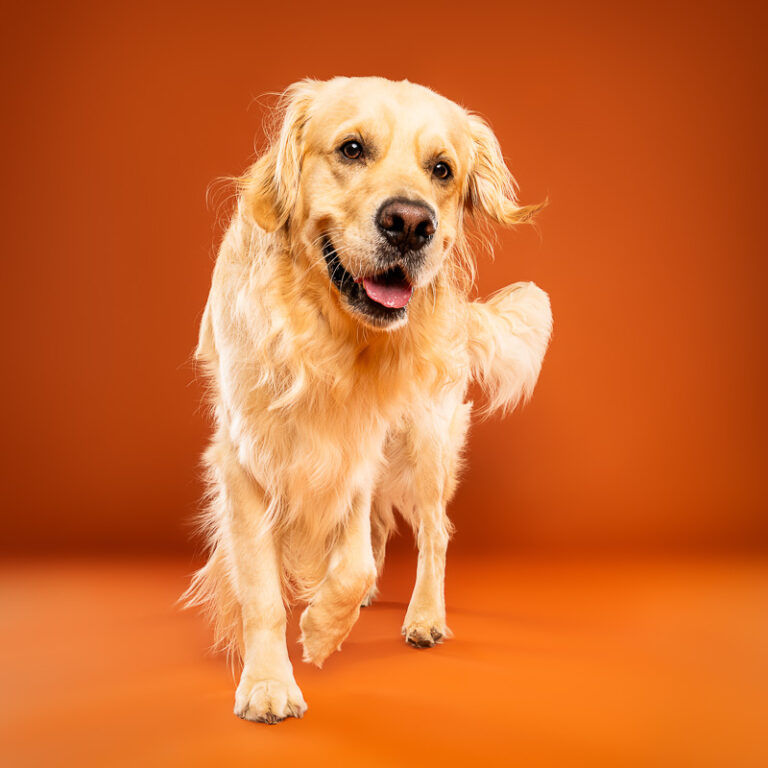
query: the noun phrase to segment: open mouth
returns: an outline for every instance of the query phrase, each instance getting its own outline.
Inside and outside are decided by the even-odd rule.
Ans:
[[[326,238],[323,245],[323,253],[330,278],[339,291],[347,300],[351,307],[365,315],[367,319],[377,325],[383,326],[404,318],[407,314],[407,306],[413,293],[413,287],[403,269],[399,264],[383,272],[356,278],[344,268],[330,240]]]
[[[361,282],[368,297],[384,307],[397,309],[405,307],[409,302],[414,289],[400,266],[395,266],[387,271],[370,277],[358,278],[356,282]]]

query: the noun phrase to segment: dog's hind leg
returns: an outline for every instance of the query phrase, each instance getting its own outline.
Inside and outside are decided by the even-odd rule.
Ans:
[[[302,615],[300,622],[302,632],[301,641],[304,647],[304,661],[313,663],[320,668],[328,656],[341,645],[359,616],[361,603],[374,585],[376,577],[376,566],[372,549],[370,511],[371,498],[369,492],[358,494],[352,506],[349,517],[331,554],[327,574],[311,602]]]
[[[383,570],[388,539],[395,527],[394,516],[391,504],[379,501],[374,501],[371,511],[371,525],[372,547],[376,570],[376,581],[368,592],[362,602],[362,607],[370,606],[378,595],[378,588],[377,584]]]

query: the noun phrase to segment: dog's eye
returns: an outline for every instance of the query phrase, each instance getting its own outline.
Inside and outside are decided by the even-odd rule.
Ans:
[[[341,153],[347,158],[352,160],[361,158],[363,154],[363,148],[361,143],[355,140],[351,140],[344,143],[340,148]]]
[[[447,163],[443,162],[438,162],[433,169],[433,175],[437,178],[441,180],[449,179],[452,175],[452,171],[450,167]]]

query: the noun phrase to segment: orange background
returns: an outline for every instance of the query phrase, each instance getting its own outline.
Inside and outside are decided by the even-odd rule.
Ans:
[[[766,351],[768,14],[765,4],[568,2],[526,3],[185,3],[7,3],[3,5],[2,90],[3,375],[2,524],[0,575],[0,761],[5,765],[218,765],[258,760],[265,765],[517,764],[523,766],[763,766],[768,764],[768,630],[767,377]],[[480,258],[480,295],[512,281],[533,279],[551,293],[556,329],[534,400],[522,412],[473,427],[464,482],[450,510],[458,529],[449,556],[446,599],[455,640],[423,654],[404,647],[398,632],[414,576],[413,548],[403,537],[388,562],[381,596],[321,673],[296,661],[296,676],[311,707],[305,719],[269,729],[243,724],[231,715],[234,687],[223,660],[205,655],[212,633],[200,618],[175,607],[199,548],[189,525],[201,498],[198,459],[210,429],[190,359],[229,200],[219,189],[207,205],[206,189],[218,176],[240,173],[261,141],[266,91],[279,91],[297,78],[372,73],[423,83],[489,118],[520,183],[523,202],[551,201],[536,226],[500,234],[495,262]],[[295,612],[289,630],[291,656],[297,660]]]
[[[766,70],[764,10],[710,3],[664,6],[581,3],[522,4],[501,10],[478,7],[337,5],[322,7],[294,5],[151,3],[17,6],[3,51],[5,291],[3,299],[5,438],[3,468],[5,549],[189,549],[188,521],[200,495],[197,460],[209,429],[189,359],[207,292],[222,206],[206,205],[206,188],[216,177],[241,172],[262,136],[263,95],[299,78],[372,73],[422,82],[490,119],[528,202],[552,199],[537,226],[501,236],[495,262],[480,258],[480,294],[515,280],[533,279],[551,293],[556,331],[533,402],[524,412],[473,430],[468,473],[451,512],[460,530],[455,544],[529,548],[766,543],[766,276]]]

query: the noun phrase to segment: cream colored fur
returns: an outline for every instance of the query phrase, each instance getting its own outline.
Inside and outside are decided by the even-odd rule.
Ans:
[[[465,397],[472,377],[488,391],[488,409],[509,409],[532,393],[550,336],[551,316],[547,295],[530,282],[507,287],[486,302],[467,300],[474,267],[466,242],[465,217],[487,217],[506,225],[527,219],[536,209],[519,207],[496,139],[484,121],[427,89],[405,82],[340,78],[326,82],[302,81],[286,91],[281,107],[281,127],[268,149],[241,180],[238,205],[218,255],[196,355],[209,380],[216,430],[205,458],[211,495],[203,524],[209,546],[209,562],[195,575],[187,600],[210,609],[219,645],[235,652],[244,663],[234,709],[243,718],[268,722],[303,714],[307,707],[295,682],[285,643],[286,600],[308,601],[301,618],[304,660],[320,665],[347,637],[363,603],[372,599],[396,509],[415,530],[419,551],[416,583],[402,630],[408,643],[428,647],[447,637],[443,582],[447,544],[452,530],[445,509],[455,489],[472,404]],[[330,279],[321,244],[328,236],[350,276],[371,274],[377,239],[370,221],[382,200],[397,195],[423,200],[436,210],[439,224],[412,279],[415,290],[404,318],[383,329],[350,307]],[[369,154],[355,165],[338,156],[338,144],[351,135],[361,138]],[[448,182],[436,181],[430,169],[438,157],[451,164],[453,175]]]

